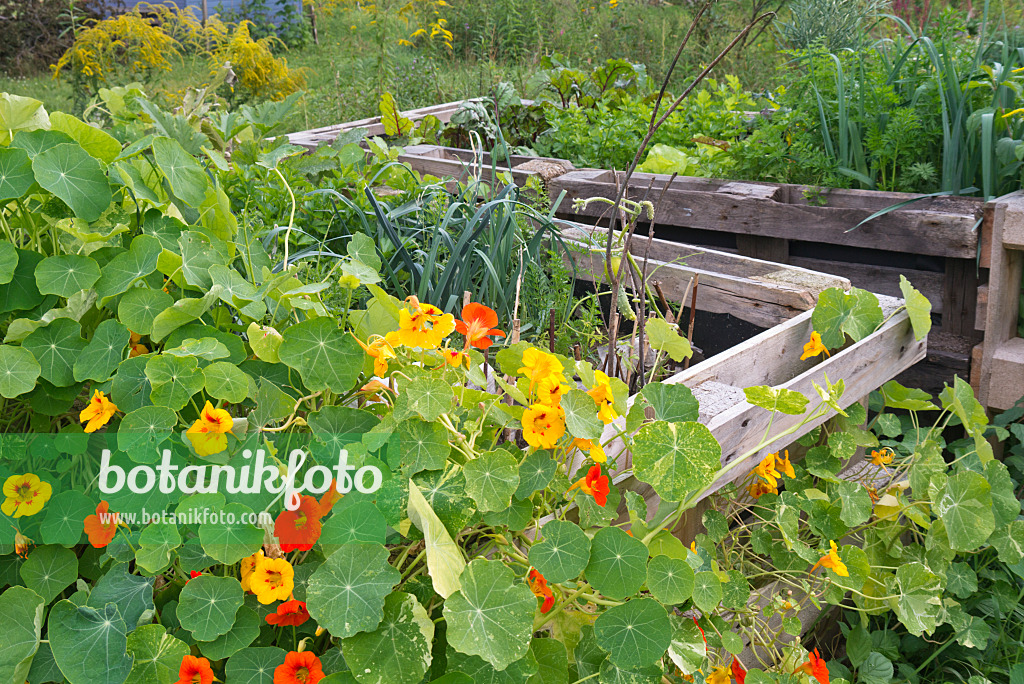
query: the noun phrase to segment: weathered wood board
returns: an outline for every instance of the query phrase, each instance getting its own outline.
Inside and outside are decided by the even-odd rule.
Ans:
[[[463,182],[476,178],[488,183],[493,180],[494,171],[511,173],[513,179],[521,188],[532,175],[539,178],[542,184],[573,169],[573,165],[566,160],[515,155],[510,155],[511,167],[504,162],[494,165],[489,152],[475,152],[467,150],[429,145],[407,146],[398,159],[419,173],[454,179]]]
[[[364,119],[288,134],[289,142],[313,150],[321,144],[330,144],[342,133],[358,128],[367,129],[366,136],[381,136],[386,134],[380,117],[373,117]],[[429,115],[435,116],[443,123],[450,121],[451,117],[462,105],[462,101],[457,101],[406,111],[401,114],[414,122],[421,120]]]

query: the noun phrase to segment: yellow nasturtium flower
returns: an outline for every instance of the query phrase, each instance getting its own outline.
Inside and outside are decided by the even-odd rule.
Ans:
[[[284,558],[259,558],[249,579],[249,587],[261,604],[267,605],[276,601],[288,600],[291,596],[294,589],[294,570],[290,563]]]
[[[14,518],[33,515],[39,512],[52,495],[52,488],[50,484],[41,480],[37,475],[30,473],[19,475],[11,475],[5,482],[3,486],[3,493],[6,498],[0,508],[4,515]]]
[[[830,540],[830,551],[824,556],[811,568],[811,573],[819,567],[831,569],[838,575],[842,577],[849,577],[848,567],[842,561],[838,554],[838,548],[835,542]]]
[[[829,352],[822,342],[820,334],[812,330],[809,342],[804,345],[803,349],[803,353],[799,360],[805,360],[824,353],[828,358]]]
[[[572,446],[580,450],[588,453],[591,459],[597,463],[605,463],[607,460],[607,456],[599,440],[591,440],[575,438]]]
[[[531,347],[526,350],[523,355],[523,366],[518,369],[517,373],[524,376],[530,380],[531,387],[536,385],[549,378],[554,377],[561,378],[564,368],[558,359],[554,355],[544,352],[539,349]]]
[[[208,456],[222,452],[227,448],[227,433],[231,433],[233,421],[232,417],[226,410],[214,408],[211,403],[207,401],[199,417],[186,432],[186,434],[198,456]]]
[[[524,412],[521,422],[523,427],[523,437],[529,445],[538,448],[551,449],[565,433],[565,421],[564,410],[559,407],[553,407],[542,404],[534,404]]]
[[[778,479],[782,475],[776,468],[776,454],[768,454],[759,464],[755,469],[755,473],[765,481],[768,485],[774,489],[778,487]]]
[[[91,433],[104,426],[114,415],[120,409],[108,399],[103,392],[96,389],[88,405],[80,413],[80,421],[87,423],[84,429],[85,433]]]
[[[562,375],[551,375],[539,381],[537,389],[537,401],[548,406],[558,406],[563,395],[570,390]]]
[[[399,313],[399,330],[388,333],[385,338],[393,347],[401,345],[412,348],[429,349],[437,349],[443,340],[455,331],[455,320],[453,314],[445,314],[438,308],[429,304],[421,304],[415,296],[411,296],[406,300],[410,307],[403,307]]]

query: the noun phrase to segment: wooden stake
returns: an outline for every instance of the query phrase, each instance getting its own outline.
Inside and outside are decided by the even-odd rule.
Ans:
[[[670,307],[669,303],[661,286],[661,281],[654,281],[653,284],[661,305],[665,312],[665,318],[668,323],[675,323],[675,317]]]
[[[689,325],[687,339],[692,347],[692,341],[694,329],[696,307],[697,293],[699,282],[699,274],[696,274],[693,279],[693,287],[690,304]],[[689,368],[691,356],[684,360],[684,370]]]

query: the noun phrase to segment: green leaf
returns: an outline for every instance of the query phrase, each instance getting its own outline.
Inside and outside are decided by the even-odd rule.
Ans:
[[[40,528],[43,542],[47,544],[60,544],[66,546],[73,546],[79,542],[83,534],[83,523],[86,517],[95,512],[95,503],[85,495],[75,490],[65,490],[56,494],[45,506],[45,517]]]
[[[404,385],[405,398],[408,402],[408,409],[428,421],[436,421],[441,414],[452,409],[455,401],[454,393],[450,385],[440,378],[428,377],[419,377],[408,382]]]
[[[58,596],[63,590],[76,581],[78,574],[78,559],[74,552],[61,546],[53,545],[38,546],[32,551],[20,569],[20,575],[26,586],[44,599],[47,604]]]
[[[141,463],[153,463],[160,459],[160,447],[165,442],[177,423],[177,417],[174,410],[166,406],[145,406],[126,413],[118,428],[117,437],[118,450],[126,452],[134,461]]]
[[[519,486],[518,461],[506,450],[497,450],[484,453],[462,466],[466,482],[466,492],[476,503],[479,511],[500,511],[510,507],[512,496]]]
[[[57,318],[47,325],[37,329],[24,339],[22,346],[34,355],[40,366],[40,376],[58,387],[66,387],[74,384],[73,365],[88,345],[81,335],[81,328],[79,322],[65,318]]]
[[[655,665],[647,666],[637,670],[620,668],[609,659],[603,662],[600,667],[599,684],[660,684],[662,680],[662,669]]]
[[[179,357],[161,354],[151,357],[145,367],[145,374],[152,386],[151,398],[154,404],[166,406],[176,411],[183,409],[193,395],[203,389],[205,382],[203,371],[198,368],[198,361],[192,357]]]
[[[683,603],[692,596],[695,582],[694,572],[691,566],[684,560],[663,555],[657,555],[650,559],[647,569],[647,586],[654,598],[666,605],[675,605]]]
[[[254,513],[252,509],[240,503],[229,503],[221,508],[227,518],[225,522],[216,521],[204,522],[199,528],[199,538],[205,553],[216,560],[228,565],[235,563],[259,550],[263,546],[264,534],[263,529],[248,523],[244,524],[240,521],[254,519]]]
[[[513,571],[500,562],[477,559],[468,564],[461,577],[462,588],[444,602],[443,612],[447,625],[447,642],[456,650],[464,654],[479,656],[497,670],[505,670],[509,665],[525,656],[528,650],[536,604],[535,596],[525,584],[513,582]]]
[[[693,593],[693,601],[695,606],[705,613],[710,613],[722,602],[723,594],[721,582],[715,573],[708,571],[695,573]]]
[[[35,386],[41,372],[41,367],[31,352],[25,348],[6,345],[0,345],[0,396],[10,399],[21,395],[32,390]]]
[[[13,148],[0,148],[0,202],[20,198],[31,188],[35,180],[29,155],[24,150]]]
[[[978,576],[968,563],[960,562],[955,562],[950,565],[946,572],[946,588],[949,592],[962,599],[968,598],[978,590]]]
[[[171,552],[181,545],[182,539],[175,524],[155,522],[144,528],[139,537],[139,547],[136,552],[136,563],[149,573],[154,574],[163,570],[168,566],[171,560]]]
[[[935,512],[944,523],[946,527],[951,548],[958,551],[972,551],[984,544],[995,529],[995,522],[989,483],[982,474],[965,470],[948,477],[946,486],[935,502]]]
[[[598,408],[593,398],[583,391],[578,389],[572,389],[561,399],[561,405],[565,412],[565,420],[567,429],[572,436],[580,439],[593,440],[599,440],[603,432],[604,424],[598,416]]]
[[[708,428],[697,422],[670,423],[663,421],[657,421],[643,426],[634,437],[632,447],[634,471],[638,479],[651,485],[662,498],[671,501],[679,501],[713,483],[721,466],[721,447]]]
[[[209,642],[199,642],[200,652],[211,661],[216,661],[228,658],[252,644],[259,635],[262,621],[256,611],[244,605],[238,611],[231,629],[226,633]]]
[[[207,294],[200,298],[181,298],[170,307],[159,313],[153,320],[151,338],[155,341],[161,340],[180,328],[201,317],[212,307],[218,296],[220,289],[215,284]]]
[[[145,234],[134,237],[128,251],[120,253],[103,266],[101,276],[94,286],[101,302],[108,298],[126,292],[134,282],[156,271],[158,257],[163,249],[158,238]]]
[[[38,264],[44,257],[40,254],[32,251],[16,249],[14,253],[17,262],[13,266],[14,270],[5,284],[0,285],[0,313],[32,309],[43,302],[44,296],[39,292],[35,282],[34,271]],[[5,266],[9,269],[12,265],[9,250],[4,250],[7,254],[4,260]],[[9,243],[0,242],[0,245]]]
[[[883,655],[872,650],[858,669],[857,674],[857,681],[866,684],[889,684],[892,680],[894,672],[894,668],[892,662]]]
[[[703,667],[707,656],[707,647],[705,643],[704,636],[692,618],[683,616],[672,616],[671,619],[675,627],[668,653],[669,659],[685,674],[691,674]]]
[[[345,660],[359,684],[419,684],[429,668],[432,658],[432,646],[435,629],[434,624],[425,610],[413,595],[396,591],[385,598],[384,617],[375,631],[361,633],[342,640],[341,646]]]
[[[880,389],[887,408],[904,409],[913,411],[932,410],[940,410],[931,400],[932,396],[923,390],[904,387],[893,379],[883,385]]]
[[[355,543],[369,543],[384,544],[387,525],[383,516],[374,504],[368,501],[359,501],[339,510],[337,505],[332,515],[323,524],[319,542],[324,549],[325,555],[329,555],[343,545]]]
[[[153,322],[156,317],[175,302],[169,294],[162,291],[145,287],[136,287],[128,290],[118,302],[118,318],[129,330],[140,335],[149,335],[153,329]]]
[[[55,661],[67,680],[76,684],[120,684],[125,681],[131,671],[133,660],[127,653],[126,625],[115,604],[108,604],[98,610],[88,606],[80,607],[68,600],[61,600],[52,607],[48,620],[48,637]]]
[[[397,433],[402,454],[401,460],[402,472],[409,476],[424,470],[441,470],[445,468],[451,449],[448,439],[448,433],[440,423],[424,421],[418,418],[412,418],[401,421],[398,425]]]
[[[768,386],[745,387],[744,392],[747,402],[773,412],[777,411],[788,415],[802,415],[806,410],[809,400],[806,396],[799,392],[783,388],[775,388]]]
[[[38,129],[49,129],[50,121],[42,102],[32,98],[5,93],[0,93],[0,145],[6,146],[10,143],[13,135],[19,131],[30,131]]]
[[[188,645],[167,633],[165,627],[158,624],[142,625],[127,636],[127,652],[135,658],[126,684],[176,684],[179,680],[179,671],[183,658],[190,653]]]
[[[645,327],[651,347],[656,350],[666,352],[676,363],[692,356],[692,350],[689,342],[676,325],[669,323],[660,317],[648,321]]]
[[[124,325],[113,319],[108,319],[99,324],[81,356],[74,362],[73,373],[75,381],[93,380],[99,382],[105,382],[113,375],[123,358],[130,339],[130,333]]]
[[[234,623],[236,615],[244,600],[243,592],[239,581],[232,577],[221,577],[204,574],[189,581],[181,591],[176,614],[183,628],[191,632],[194,638],[199,641],[210,641],[229,631]]]
[[[599,646],[609,653],[609,659],[620,668],[635,669],[655,664],[665,653],[671,642],[672,628],[665,608],[655,600],[647,598],[638,598],[610,608],[600,614],[594,624],[595,634]]]
[[[915,288],[911,284],[904,275],[900,275],[900,288],[904,298],[906,307],[916,339],[921,340],[929,333],[932,324],[931,317],[931,311],[932,307],[930,301]]]
[[[699,405],[691,390],[683,384],[670,384],[657,382],[645,385],[640,393],[651,405],[654,409],[656,419],[668,422],[680,422],[697,421],[699,417]]]
[[[233,656],[227,661],[226,672],[228,684],[273,684],[275,668],[284,663],[287,653],[283,649],[275,647],[254,647],[244,649]],[[327,678],[320,681],[326,684]]]
[[[290,367],[298,370],[306,387],[312,391],[329,390],[338,394],[347,393],[353,388],[362,368],[364,355],[363,350],[351,336],[344,333],[333,318],[319,317],[292,326],[285,331],[279,353],[281,361]],[[412,383],[408,383],[405,391],[410,393]]]
[[[162,353],[173,356],[184,357],[190,356],[209,361],[229,357],[230,353],[224,342],[212,337],[204,337],[199,339],[191,338],[182,339],[179,345],[172,347],[168,345]]]
[[[198,231],[184,231],[178,239],[182,261],[181,266],[181,272],[187,284],[202,290],[208,290],[214,283],[211,273],[212,268],[226,266],[231,257],[230,251],[226,243],[218,239],[210,237]],[[229,295],[224,291],[220,291],[219,298],[224,299]],[[250,285],[251,293],[255,295],[255,288]],[[233,305],[230,299],[226,302]],[[233,278],[230,284],[234,284]]]
[[[30,589],[19,586],[12,586],[0,595],[0,613],[5,619],[4,637],[0,644],[0,681],[9,682],[23,682],[27,679],[33,657],[38,650],[44,613],[45,601]]]
[[[342,547],[325,560],[309,578],[307,590],[307,607],[311,616],[334,636],[344,638],[352,636],[360,632],[376,628],[382,620],[384,600],[400,579],[400,572],[388,564],[389,551],[380,544],[350,544]]]
[[[531,648],[538,665],[538,672],[530,677],[526,684],[569,684],[569,661],[568,654],[565,644],[554,638],[534,638],[531,643]]]
[[[390,92],[384,92],[381,97],[381,101],[379,107],[381,114],[381,119],[386,135],[394,137],[407,135],[412,132],[414,125],[411,120],[401,115],[393,96]]]
[[[205,200],[209,180],[202,166],[175,140],[165,137],[155,137],[152,146],[156,163],[166,178],[176,196],[192,207],[199,208]]]
[[[36,181],[44,188],[65,202],[78,218],[90,222],[98,220],[111,203],[112,196],[108,182],[100,162],[90,155],[78,144],[61,143],[43,151],[32,159],[32,166]]]
[[[230,362],[221,361],[212,363],[203,369],[206,391],[212,397],[224,400],[232,404],[238,404],[244,401],[249,395],[251,379],[248,375]]]
[[[453,540],[448,530],[423,496],[415,482],[409,481],[408,515],[411,522],[424,534],[428,571],[434,590],[445,599],[461,588],[460,577],[466,566],[461,550]]]
[[[57,666],[50,648],[49,643],[40,643],[38,650],[33,658],[27,679],[29,684],[41,684],[45,682],[64,682],[64,677]]]
[[[519,466],[519,473],[520,483],[514,495],[518,499],[524,499],[530,496],[535,492],[546,488],[550,483],[555,472],[557,465],[552,456],[551,452],[546,450],[538,450],[529,454]]]
[[[258,359],[271,363],[280,363],[279,349],[283,339],[280,333],[270,326],[262,326],[254,321],[247,328],[247,337],[254,353]]]
[[[11,282],[13,278],[19,262],[19,251],[14,245],[9,242],[0,242],[0,285],[5,285]]]
[[[591,541],[577,524],[565,521],[551,520],[542,527],[543,540],[533,545],[529,551],[529,561],[550,583],[560,583],[575,579],[587,566],[590,560]]]
[[[993,547],[997,549],[1000,561],[1009,565],[1015,565],[1024,560],[1024,520],[1015,520],[995,530],[989,541]]]
[[[91,125],[69,114],[61,112],[50,113],[51,130],[62,132],[74,139],[87,153],[106,164],[110,164],[117,158],[121,151],[121,143],[112,136],[99,127]]]
[[[128,563],[119,563],[106,572],[100,579],[90,593],[87,605],[100,610],[107,604],[116,604],[120,615],[128,628],[134,629],[146,613],[154,610],[153,591],[155,578],[148,578],[128,573]]]
[[[848,334],[854,341],[859,341],[874,332],[883,321],[883,314],[877,298],[873,293],[853,287],[848,294],[836,287],[825,289],[820,295],[812,316],[813,329],[820,334],[823,344],[830,349],[842,347]]]
[[[873,505],[867,489],[861,483],[840,480],[836,485],[842,506],[840,518],[844,524],[851,528],[860,525],[869,519],[873,509]]]
[[[602,594],[614,600],[620,600],[637,592],[645,581],[648,550],[641,541],[630,536],[620,528],[612,527],[603,527],[592,538],[590,559],[585,571],[586,580]]]
[[[448,646],[445,652],[449,673],[430,684],[526,684],[531,676],[538,672],[538,664],[532,650],[528,651],[526,657],[517,660],[503,670],[499,671],[482,658],[463,654]]]
[[[895,593],[899,594],[895,601],[890,601],[898,618],[911,634],[919,636],[923,633],[931,634],[939,623],[939,616],[942,610],[942,583],[940,578],[931,572],[922,564],[918,562],[900,564],[896,572],[895,581]]]

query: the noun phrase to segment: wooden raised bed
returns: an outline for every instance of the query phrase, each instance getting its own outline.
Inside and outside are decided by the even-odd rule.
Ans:
[[[399,157],[399,161],[405,163],[418,172],[463,182],[476,178],[486,183],[494,181],[492,171],[511,173],[513,180],[522,187],[530,177],[538,177],[545,188],[550,180],[573,170],[574,166],[568,161],[560,159],[510,155],[511,166],[503,163],[494,166],[490,152],[475,153],[468,150],[429,145],[418,145],[404,148],[404,152]]]
[[[342,133],[358,128],[365,128],[367,136],[385,136],[385,130],[380,117],[372,117],[360,120],[292,133],[287,136],[291,144],[303,146],[310,150],[314,150],[321,144],[331,144]],[[443,123],[449,122],[452,116],[461,106],[463,101],[456,101],[403,112],[403,116],[415,122],[421,120],[429,115],[433,115]]]
[[[1017,336],[1022,277],[1024,270],[1024,190],[993,200],[986,208],[991,217],[990,287],[984,340],[981,355],[981,368],[977,383],[980,403],[992,409],[1004,410],[1012,407],[1024,394],[1024,339]]]

